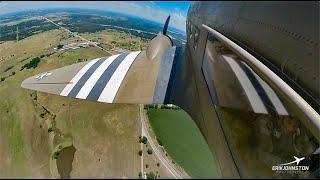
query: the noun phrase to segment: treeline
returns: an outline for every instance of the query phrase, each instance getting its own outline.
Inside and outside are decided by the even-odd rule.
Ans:
[[[36,57],[34,58],[30,61],[30,62],[23,65],[20,70],[21,71],[26,68],[29,69],[33,68],[33,69],[37,67],[41,59],[40,57]]]
[[[25,64],[21,67],[20,71],[24,70],[25,68],[27,69],[36,68],[43,57],[51,55],[52,54],[48,54],[46,55],[42,55],[38,57],[33,58],[31,61]],[[5,79],[16,74],[17,73],[13,71],[11,74],[5,77],[2,77],[0,78],[0,82],[5,81]],[[11,66],[7,68],[4,72],[6,72],[13,68],[15,66]]]
[[[11,74],[5,77],[2,77],[0,78],[0,82],[4,81],[5,79],[11,77],[9,76],[14,76],[16,73],[13,71]]]
[[[20,71],[24,70],[25,68],[27,69],[31,69],[31,68],[35,69],[38,65],[42,58],[47,57],[48,57],[54,53],[49,53],[47,54],[43,54],[38,57],[33,58],[31,61],[25,64],[21,67]]]
[[[31,21],[22,22],[17,25],[8,25],[1,26],[0,37],[0,41],[5,41],[16,40],[16,33],[17,27],[18,25],[19,31],[19,40],[26,38],[35,34],[34,32],[41,31],[47,31],[53,29],[57,29],[55,28],[57,27],[50,23],[45,23],[44,21],[40,20],[29,20]]]

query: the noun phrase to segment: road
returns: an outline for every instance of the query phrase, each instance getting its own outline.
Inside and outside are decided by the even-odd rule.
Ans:
[[[141,103],[139,106],[140,112],[140,118],[142,126],[142,134],[146,137],[147,137],[149,143],[153,151],[157,157],[161,162],[166,169],[177,179],[183,179],[183,176],[180,171],[176,170],[176,169],[172,163],[167,160],[155,144],[148,131],[148,129],[146,125],[146,119],[144,111],[144,107]]]
[[[146,180],[143,167],[144,160],[144,157],[142,152],[141,159],[141,163],[140,165],[141,167],[141,171],[142,175]],[[141,122],[141,127],[142,125],[141,130],[141,137],[143,137],[144,133],[143,128],[144,130],[143,125]],[[143,143],[140,143],[140,147],[141,151],[143,152]]]
[[[42,18],[53,24],[66,31],[74,36],[79,38],[83,40],[84,41],[89,42],[87,43],[91,44],[96,47],[110,54],[114,54],[110,52],[99,46],[98,46],[96,42],[93,42],[87,39],[86,39],[79,35],[75,33],[64,27],[63,27],[49,19],[43,16],[39,16]]]

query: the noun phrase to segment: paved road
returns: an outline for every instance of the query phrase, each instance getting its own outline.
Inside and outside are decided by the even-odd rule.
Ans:
[[[183,175],[177,170],[175,168],[163,155],[160,150],[159,150],[155,144],[155,143],[151,137],[148,131],[148,129],[146,125],[146,119],[144,111],[144,107],[141,103],[139,106],[140,110],[140,116],[142,127],[142,134],[147,137],[149,143],[153,151],[158,158],[167,170],[177,179],[183,179]]]
[[[71,34],[87,42],[100,49],[110,54],[112,54],[112,53],[99,46],[98,46],[96,42],[93,42],[89,40],[84,38],[77,34],[64,27],[63,27],[49,19],[43,16],[39,16],[42,18],[55,25]]]

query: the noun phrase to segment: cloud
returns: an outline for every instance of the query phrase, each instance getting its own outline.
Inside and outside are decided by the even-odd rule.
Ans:
[[[0,15],[1,14],[30,9],[51,8],[63,7],[84,8],[96,9],[117,12],[137,16],[143,18],[160,23],[164,23],[168,15],[171,15],[171,18],[169,26],[185,31],[186,21],[186,15],[182,14],[179,8],[172,8],[171,10],[165,9],[160,8],[155,2],[148,2],[116,1],[118,2],[112,1],[81,1],[77,2],[73,1],[52,1],[48,2],[44,1],[33,1],[26,2],[20,1],[18,2],[10,1],[5,3],[5,8],[1,6],[4,2],[0,3]]]

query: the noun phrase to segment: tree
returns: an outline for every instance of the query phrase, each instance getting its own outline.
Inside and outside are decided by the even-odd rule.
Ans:
[[[149,155],[152,154],[152,150],[150,149],[148,149],[147,152]]]
[[[51,127],[49,128],[48,129],[48,133],[52,132],[53,130],[53,128]]]
[[[146,168],[150,167],[148,166],[150,165],[146,164]]]
[[[163,145],[159,138],[157,138],[158,143],[160,146],[164,146]]]
[[[37,58],[34,58],[28,63],[22,66],[20,70],[21,71],[25,68],[30,69],[31,68],[35,68],[39,65],[38,64],[40,61],[41,60],[40,57],[35,57]]]
[[[147,139],[144,135],[142,138],[141,137],[139,141],[141,144],[141,142],[145,144],[147,143]]]
[[[42,112],[40,115],[41,118],[44,118],[45,114],[45,112]]]
[[[57,159],[60,153],[59,151],[58,151],[54,153],[53,156],[54,159]]]
[[[157,164],[157,167],[161,166],[160,165],[159,161]]]
[[[12,72],[12,75],[15,75],[15,72]]]
[[[156,179],[156,174],[152,172],[150,172],[146,174],[148,180],[149,179]]]
[[[142,157],[142,153],[143,153],[141,149],[138,153],[140,157],[141,155]]]
[[[57,44],[57,49],[60,49],[64,46],[60,44],[58,46]]]

